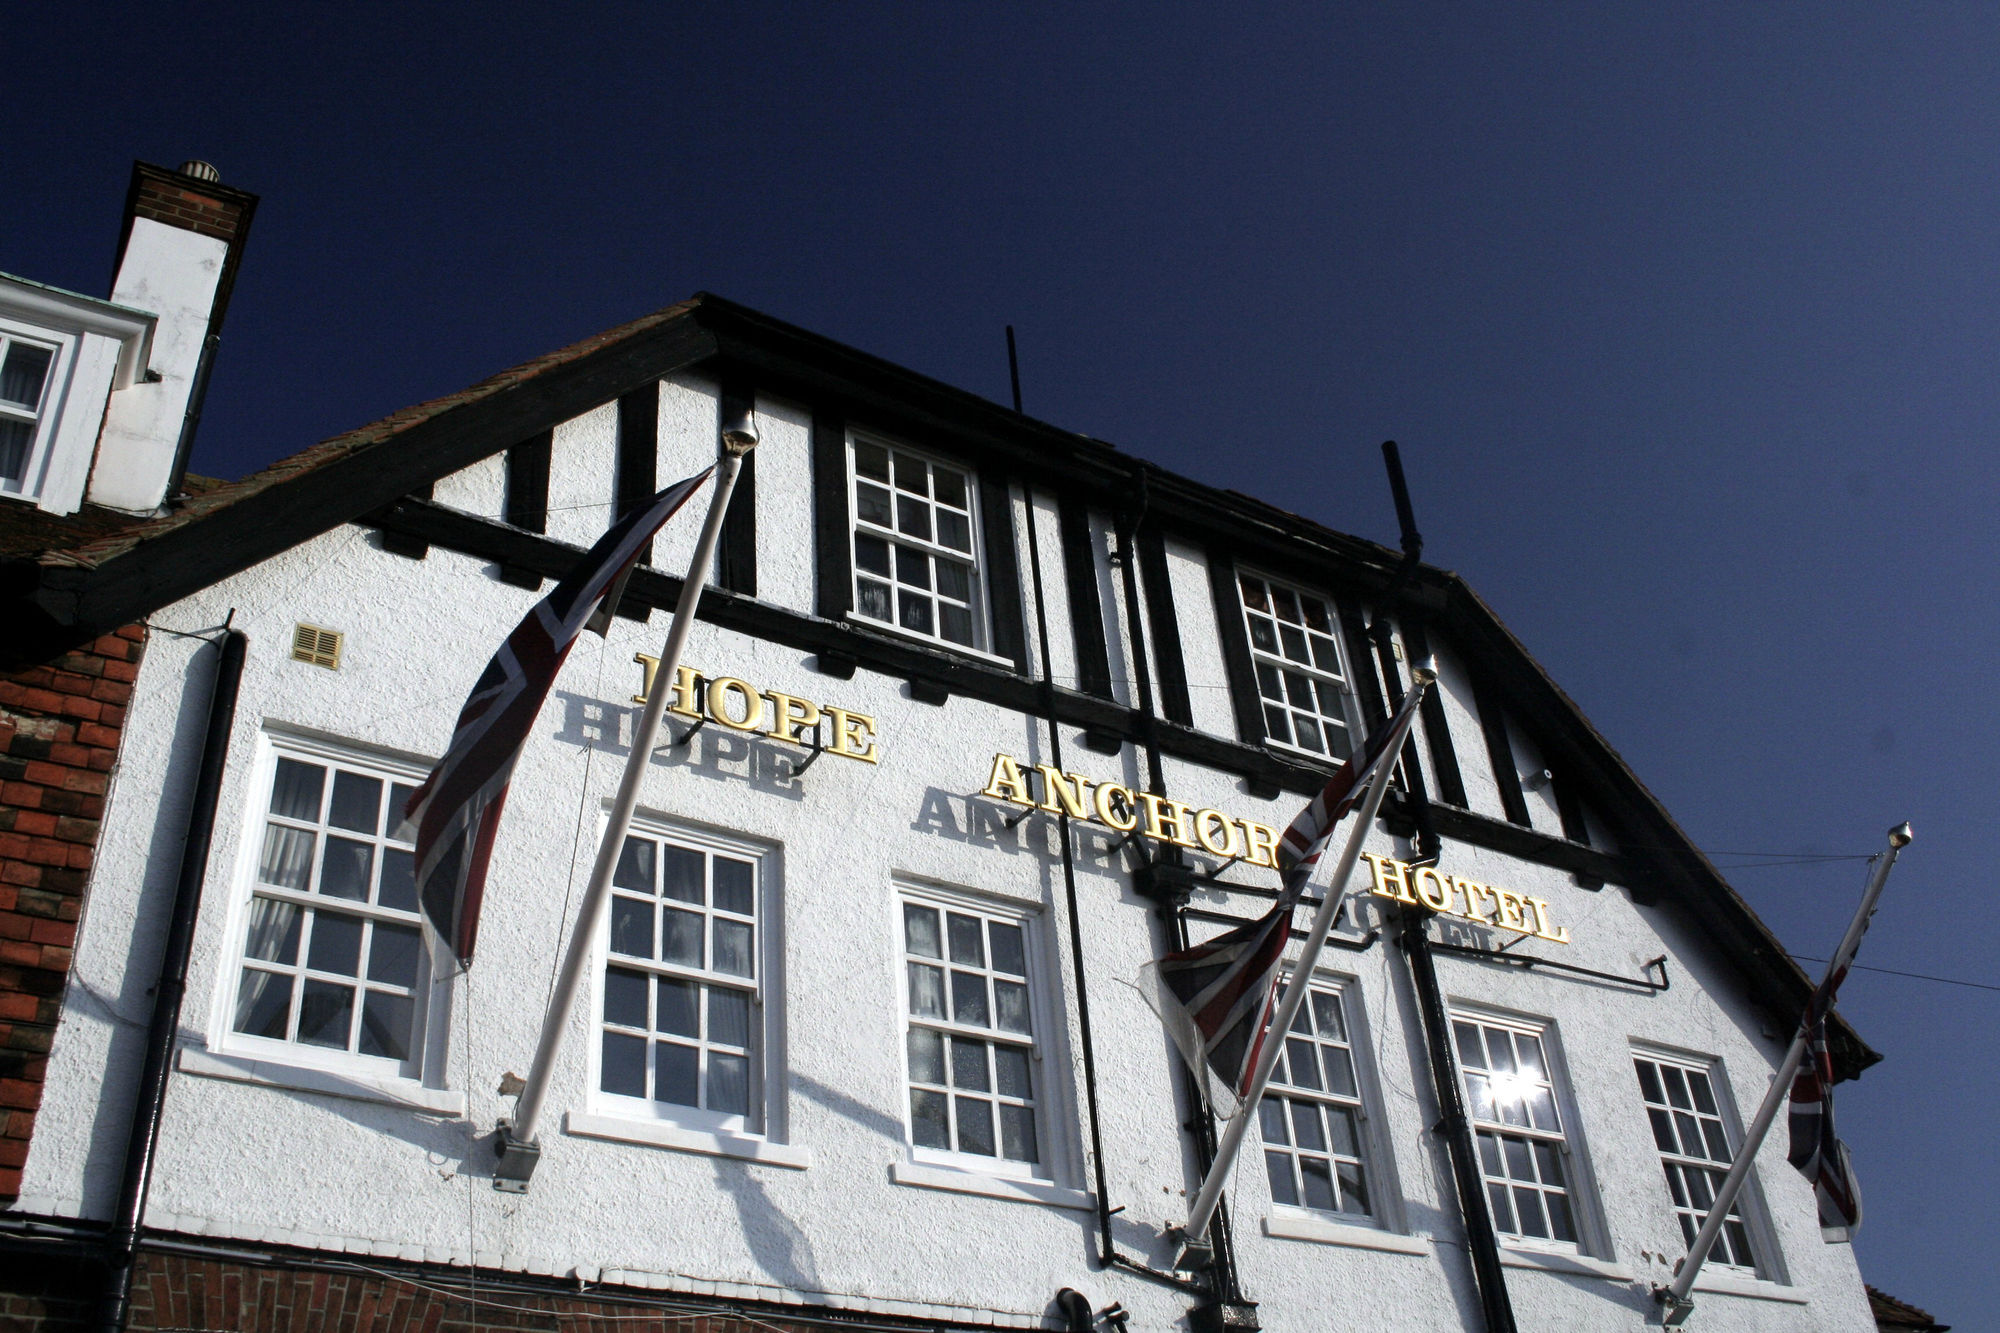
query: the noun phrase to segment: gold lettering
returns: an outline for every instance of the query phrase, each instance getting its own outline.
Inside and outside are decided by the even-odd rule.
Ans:
[[[1540,937],[1556,942],[1570,943],[1570,937],[1566,927],[1551,930],[1547,913],[1547,904],[1545,900],[1530,897],[1524,901],[1533,908],[1537,926],[1533,933]]]
[[[1234,821],[1213,808],[1205,808],[1196,812],[1193,818],[1194,835],[1204,850],[1217,857],[1230,858],[1240,854],[1243,844]],[[1219,825],[1220,836],[1211,836],[1211,824]]]
[[[987,786],[982,790],[981,795],[1026,806],[1034,805],[1027,782],[1016,760],[1004,753],[995,755]]]
[[[703,715],[698,706],[697,689],[698,675],[693,668],[684,665],[677,667],[671,700],[666,711],[690,718],[699,718]]]
[[[1493,892],[1487,886],[1467,879],[1460,878],[1456,881],[1466,900],[1465,918],[1470,920],[1487,923],[1491,920],[1489,913],[1480,910],[1474,900],[1475,894],[1493,900]]]
[[[639,653],[634,655],[633,661],[642,666],[643,679],[641,692],[631,697],[631,702],[642,705],[646,703],[655,684],[661,659],[647,654]]]
[[[1370,864],[1373,877],[1371,890],[1374,894],[1408,903],[1417,901],[1411,891],[1409,880],[1409,867],[1403,862],[1364,851],[1360,856]]]
[[[833,753],[870,763],[879,762],[879,750],[875,741],[875,721],[871,716],[827,705],[823,711],[832,722],[833,740],[830,748]]]
[[[1452,904],[1451,879],[1442,875],[1432,867],[1427,866],[1416,869],[1412,881],[1412,887],[1423,905],[1434,912],[1448,912]]]
[[[802,745],[807,743],[800,733],[802,729],[810,727],[816,730],[822,715],[818,706],[810,701],[778,691],[766,691],[765,696],[773,706],[774,714],[771,734],[777,739]]]
[[[1120,832],[1130,832],[1137,826],[1138,820],[1133,793],[1130,789],[1118,784],[1107,783],[1098,785],[1093,795],[1093,806],[1099,822]]]
[[[1526,934],[1533,933],[1522,915],[1523,900],[1522,896],[1504,889],[1495,888],[1490,891],[1498,906],[1496,925]]]
[[[764,698],[745,681],[731,677],[720,677],[710,683],[707,692],[707,703],[710,716],[725,727],[741,731],[755,731],[761,727],[764,711]],[[732,718],[726,701],[732,690],[744,699],[744,716],[740,722]]]
[[[1278,843],[1278,834],[1273,828],[1253,821],[1237,820],[1244,833],[1244,855],[1249,864],[1269,868],[1277,868],[1276,851]]]
[[[1043,795],[1040,808],[1054,813],[1060,807],[1071,818],[1085,819],[1089,817],[1089,791],[1092,784],[1090,780],[1077,775],[1066,774],[1047,764],[1037,765],[1036,770],[1041,775]]]
[[[1191,849],[1195,844],[1187,829],[1187,823],[1190,813],[1189,807],[1184,803],[1143,791],[1137,795],[1145,810],[1145,836]]]

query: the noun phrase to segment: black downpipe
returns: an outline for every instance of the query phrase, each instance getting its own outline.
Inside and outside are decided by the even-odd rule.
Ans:
[[[1414,515],[1396,441],[1383,442],[1382,449],[1398,519],[1402,558],[1393,573],[1369,629],[1384,682],[1391,716],[1400,708],[1404,693],[1395,663],[1392,616],[1396,601],[1415,573],[1421,561],[1423,540],[1415,525]],[[1435,828],[1413,734],[1405,746],[1401,761],[1410,812],[1417,826],[1415,864],[1435,864],[1441,852],[1441,840]]]
[[[1435,1093],[1439,1103],[1462,1216],[1465,1220],[1474,1276],[1484,1314],[1487,1333],[1516,1333],[1516,1324],[1477,1158],[1477,1149],[1452,1055],[1450,1026],[1433,963],[1427,915],[1415,908],[1404,908],[1401,920],[1401,943],[1409,963],[1421,1009]]]
[[[103,1333],[122,1333],[128,1313],[136,1254],[155,1160],[162,1115],[213,834],[220,789],[235,713],[247,642],[242,631],[227,630],[222,637],[198,771],[194,785],[168,928],[156,984],[142,1070],[123,1163],[117,1212],[104,1244],[107,1271],[95,1326]]]
[[[204,339],[177,443],[174,462],[163,504],[169,503],[182,490],[203,408],[216,352],[220,341],[220,332],[211,328]]]

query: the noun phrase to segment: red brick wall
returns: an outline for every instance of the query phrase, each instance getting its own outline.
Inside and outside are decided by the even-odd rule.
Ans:
[[[144,642],[144,629],[135,624],[50,662],[0,675],[0,1118],[0,1200],[17,1197],[71,956],[77,921],[92,861],[107,788]]]
[[[147,218],[228,242],[236,241],[245,210],[236,197],[239,193],[175,174],[143,172],[138,180],[132,210],[133,216]]]
[[[591,1295],[467,1287],[463,1275],[409,1274],[407,1280],[394,1276],[393,1266],[369,1263],[381,1273],[329,1272],[252,1265],[173,1254],[144,1253],[135,1276],[128,1328],[134,1333],[160,1333],[165,1330],[256,1330],[260,1333],[518,1333],[523,1330],[584,1333],[828,1333],[826,1326],[794,1323],[763,1307],[737,1314],[724,1307],[705,1314],[691,1301],[688,1313],[655,1312],[646,1305]],[[0,1262],[0,1333],[67,1333],[83,1328],[99,1280],[93,1267]],[[894,1322],[871,1316],[867,1323],[876,1328]],[[911,1325],[927,1332],[938,1325]]]

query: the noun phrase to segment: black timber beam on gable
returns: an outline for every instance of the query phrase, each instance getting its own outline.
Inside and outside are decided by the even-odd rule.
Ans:
[[[716,341],[684,312],[589,352],[466,399],[404,428],[377,435],[341,455],[244,494],[213,512],[169,528],[93,568],[47,567],[31,600],[60,627],[52,632],[79,641],[124,625],[491,455],[656,379],[713,357]]]

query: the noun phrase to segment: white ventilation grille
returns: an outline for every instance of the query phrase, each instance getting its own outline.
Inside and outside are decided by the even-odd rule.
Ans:
[[[293,660],[332,669],[338,669],[344,636],[340,632],[299,623],[296,627],[292,655]]]

